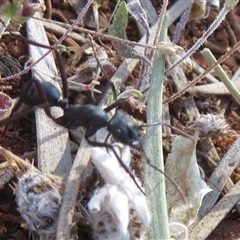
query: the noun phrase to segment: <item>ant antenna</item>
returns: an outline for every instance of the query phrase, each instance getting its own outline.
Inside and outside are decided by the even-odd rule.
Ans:
[[[149,124],[144,124],[139,126],[139,128],[149,127],[153,126],[164,125],[172,129],[176,132],[185,137],[188,138],[194,142],[196,141],[191,137],[193,136],[191,136],[185,132],[180,130],[177,128],[167,123],[160,121],[158,122],[157,122]]]
[[[172,179],[169,175],[159,168],[157,167],[153,164],[152,164],[150,159],[148,158],[146,153],[143,147],[142,147],[144,155],[145,158],[148,165],[157,171],[164,175],[164,176],[174,187],[179,193],[182,200],[185,205],[186,201],[186,197],[182,190],[178,185],[175,180]]]

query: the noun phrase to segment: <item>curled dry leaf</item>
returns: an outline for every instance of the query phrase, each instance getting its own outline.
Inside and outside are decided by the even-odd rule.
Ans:
[[[2,119],[8,117],[11,113],[11,111],[13,107],[13,101],[8,95],[3,93],[4,92],[0,92],[0,119]]]
[[[181,47],[174,44],[170,42],[158,42],[157,45],[157,49],[163,53],[163,54],[168,55],[179,54],[185,51],[184,50],[182,47]]]
[[[194,138],[195,142],[188,138],[181,136],[177,136],[174,140],[172,144],[172,152],[168,155],[165,167],[165,172],[173,177],[178,184],[186,195],[187,203],[183,204],[179,195],[176,191],[174,187],[166,180],[167,198],[168,212],[169,214],[170,222],[178,222],[182,223],[187,226],[189,226],[194,222],[197,217],[197,214],[202,202],[203,197],[211,190],[202,178],[197,164],[196,151],[196,144],[200,133],[196,131]],[[182,232],[178,229],[171,228],[172,232],[170,233],[177,239],[181,239]]]
[[[127,4],[127,8],[130,14],[135,18],[136,22],[142,26],[145,29],[146,33],[146,43],[150,42],[149,41],[150,35],[150,29],[148,21],[146,12],[145,11],[142,7],[139,1],[140,0],[132,0],[134,1],[129,1]]]
[[[165,55],[170,63],[172,64],[178,61],[180,61],[185,52],[183,48],[174,44],[170,42],[159,42],[157,45],[157,49]],[[186,74],[187,73],[191,72],[193,68],[191,59],[189,58],[187,58],[183,60],[179,65],[183,70]]]
[[[130,95],[127,99],[128,102],[130,106],[132,111],[133,111],[137,109],[138,110],[142,113],[145,111],[146,111],[146,106],[143,102],[136,99],[132,96]]]
[[[189,17],[190,20],[198,18],[204,15],[206,10],[206,6],[207,0],[194,0],[192,7],[190,16]]]
[[[97,73],[99,66],[98,64],[101,64],[101,69],[104,71],[105,77],[110,78],[112,75],[116,70],[116,68],[112,62],[109,58],[106,52],[102,49],[100,49],[97,53],[98,61],[95,60],[97,59],[93,56],[91,57],[80,66],[78,70],[79,71],[78,75],[80,75],[78,77],[82,83],[86,83],[93,79],[97,74]],[[86,79],[88,75],[90,79]]]

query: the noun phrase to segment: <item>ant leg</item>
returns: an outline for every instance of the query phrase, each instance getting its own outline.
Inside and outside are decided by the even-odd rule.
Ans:
[[[110,82],[107,84],[109,84],[113,92],[114,97],[115,101],[114,103],[104,109],[105,112],[110,112],[112,109],[117,108],[117,109],[122,105],[125,100],[123,99],[118,99],[117,101],[117,96],[116,89],[114,83]]]
[[[17,103],[12,110],[12,112],[9,117],[10,118],[5,119],[0,122],[0,125],[4,125],[7,124],[2,134],[2,137],[4,137],[6,133],[8,128],[11,121],[19,119],[19,118],[24,115],[20,114],[16,117],[13,117],[14,113],[19,109],[22,104],[23,102],[24,104],[27,95],[32,83],[34,82],[36,84],[37,88],[40,92],[43,92],[43,99],[46,100],[45,102],[44,100],[44,105],[47,102],[46,96],[42,89],[42,88],[37,85],[39,83],[38,80],[33,78],[27,83],[26,84],[20,98],[19,99]],[[49,114],[51,112],[47,110],[47,107],[46,110]],[[29,115],[32,111],[32,110],[28,112]],[[44,98],[45,96],[45,99]]]
[[[42,84],[39,80],[34,77],[30,80],[30,84],[28,81],[27,85],[28,84],[24,91],[22,95],[24,100],[25,100],[28,94],[32,83],[34,83],[37,89],[37,92],[39,96],[39,99],[34,99],[38,102],[41,102],[43,106],[43,108],[46,114],[49,118],[53,119],[53,118],[50,111],[49,102],[47,98],[46,93],[43,88],[41,84]],[[31,106],[31,103],[25,102],[26,104]],[[34,106],[37,104],[33,104]],[[38,98],[38,96],[35,97]]]
[[[102,92],[102,93],[98,98],[95,104],[96,105],[98,105],[103,101],[106,96],[106,95],[108,92],[109,87],[111,87],[115,101],[117,101],[117,95],[116,90],[114,85],[115,84],[110,81],[108,81]]]
[[[12,120],[16,120],[22,116],[22,113],[17,116],[13,117],[13,114],[19,109],[23,102],[24,102],[29,105],[34,105],[31,103],[25,102],[25,100],[30,88],[32,87],[32,83],[34,82],[38,93],[42,103],[39,107],[42,107],[49,118],[53,119],[53,118],[50,111],[50,107],[48,101],[48,100],[41,84],[36,78],[32,78],[25,86],[20,98],[18,102],[13,109],[11,114],[8,120],[0,121],[0,126],[7,122],[7,124],[2,135],[3,136],[5,135],[7,130],[9,126],[9,122]],[[67,106],[68,100],[68,88],[67,77],[62,59],[60,54],[55,48],[47,46],[44,45],[25,38],[21,36],[17,35],[14,35],[14,38],[16,38],[22,41],[24,41],[30,44],[44,48],[53,50],[55,52],[56,58],[58,62],[60,73],[62,78],[63,92],[63,100],[62,100],[57,103],[53,104],[54,105],[59,106],[63,108]],[[25,114],[29,114],[34,110],[29,110],[25,112]],[[60,99],[60,94],[59,97]]]
[[[145,195],[145,193],[139,185],[136,180],[135,177],[128,167],[126,165],[118,155],[116,151],[112,145],[110,144],[98,142],[92,141],[90,140],[86,137],[85,137],[88,143],[93,146],[98,147],[104,147],[108,149],[111,149],[119,162],[119,163],[129,175],[131,179],[132,179],[139,190]]]
[[[3,138],[7,130],[9,123],[19,119],[34,112],[35,111],[37,107],[35,107],[33,106],[28,108],[27,109],[20,113],[12,115],[9,117],[0,121],[0,127],[5,125],[5,127],[4,131],[2,135]],[[43,108],[47,105],[46,104],[42,104],[38,106],[38,108]]]
[[[125,99],[120,99],[118,100],[114,103],[104,109],[105,112],[109,112],[113,109],[115,108],[119,108],[123,102],[124,100]]]
[[[49,46],[47,46],[43,44],[30,40],[18,35],[12,34],[15,40],[17,38],[18,40],[26,42],[32,45],[47,49],[54,51],[55,53],[59,68],[60,74],[62,79],[63,91],[63,97],[64,101],[68,101],[69,93],[68,95],[68,90],[67,73],[66,75],[64,64],[61,55],[57,49],[53,47]]]

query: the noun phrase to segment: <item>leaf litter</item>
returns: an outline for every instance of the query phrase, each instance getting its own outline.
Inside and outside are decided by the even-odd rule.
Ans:
[[[169,200],[168,206],[169,210],[170,221],[180,221],[189,227],[196,218],[198,210],[201,205],[202,199],[205,194],[210,190],[204,182],[198,168],[196,158],[196,143],[198,138],[198,134],[197,129],[194,135],[195,143],[190,139],[181,136],[177,136],[174,140],[172,146],[172,152],[169,154],[166,165],[166,173],[168,170],[170,175],[174,175],[175,180],[179,178],[185,181],[177,180],[179,185],[183,190],[186,189],[187,195],[188,204],[185,206],[183,206],[179,198],[178,194],[173,194],[174,191],[172,186],[167,190],[167,194],[172,193],[173,199],[168,196]],[[99,195],[104,199],[110,191],[114,192],[113,196],[117,196],[125,202],[126,210],[122,212],[118,212],[118,216],[125,212],[125,220],[129,214],[127,214],[129,201],[129,194],[122,194],[117,190],[119,186],[109,186],[107,182],[106,186],[102,186],[102,194],[100,187],[96,192],[96,196],[99,197]],[[123,223],[120,227],[119,232],[126,233],[127,225],[129,224]],[[210,126],[208,124],[207,129],[203,130],[204,134],[208,134]],[[170,161],[175,161],[175,164],[173,168],[170,167]],[[179,234],[178,229],[173,235],[177,238]],[[202,127],[198,125],[192,126],[189,128],[201,128]],[[220,128],[222,125],[222,123],[217,123],[218,127],[214,124],[216,128]],[[214,121],[218,122],[214,115],[211,115]],[[180,159],[182,161],[178,161],[176,165],[176,159]],[[113,221],[120,221],[116,217]],[[197,201],[195,197],[199,192]],[[131,213],[130,216],[137,217],[135,215]],[[179,171],[185,169],[184,173]],[[200,125],[204,123],[199,121]],[[131,201],[130,205],[134,204]],[[111,217],[115,214],[111,212],[112,213]],[[166,183],[166,185],[170,185],[169,183]],[[227,135],[227,129],[225,129]],[[106,172],[103,174],[106,175]],[[179,168],[178,170],[177,165]]]

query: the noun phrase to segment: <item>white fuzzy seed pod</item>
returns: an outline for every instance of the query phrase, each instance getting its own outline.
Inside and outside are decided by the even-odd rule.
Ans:
[[[22,176],[19,180],[16,186],[16,201],[18,205],[18,210],[21,214],[21,215],[29,226],[29,229],[36,232],[41,235],[44,235],[48,237],[56,232],[56,225],[60,207],[61,203],[61,194],[63,187],[62,182],[62,178],[48,174],[44,174],[36,172],[30,171]]]

